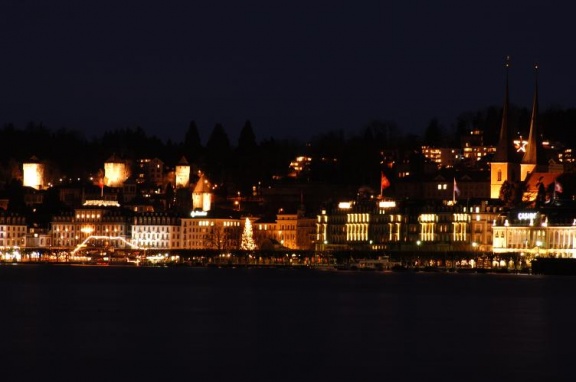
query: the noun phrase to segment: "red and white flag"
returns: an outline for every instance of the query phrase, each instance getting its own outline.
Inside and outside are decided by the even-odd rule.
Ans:
[[[390,186],[390,183],[388,179],[384,174],[385,173],[381,172],[381,191],[382,191]]]
[[[460,191],[457,185],[455,178],[454,177],[453,184],[453,203],[457,202],[456,201],[456,197],[458,196],[459,198],[460,194]]]
[[[562,185],[557,181],[555,181],[554,191],[558,193],[562,193],[563,191]]]

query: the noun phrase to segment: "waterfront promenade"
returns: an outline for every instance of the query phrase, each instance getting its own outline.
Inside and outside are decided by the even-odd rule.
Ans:
[[[185,252],[171,251],[152,253],[119,251],[115,253],[101,254],[89,256],[81,253],[73,255],[65,251],[41,253],[37,252],[23,253],[18,256],[0,258],[0,264],[92,265],[97,266],[181,266],[204,267],[248,267],[265,268],[270,267],[324,269],[322,270],[397,271],[505,273],[531,273],[531,262],[516,255],[498,255],[474,252],[445,253],[404,252],[385,255],[369,252],[314,252],[310,251],[274,252],[255,251],[247,252],[240,251],[221,253],[217,251],[203,251]]]

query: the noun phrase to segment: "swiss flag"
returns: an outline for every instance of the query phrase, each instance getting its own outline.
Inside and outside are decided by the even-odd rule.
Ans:
[[[381,190],[383,190],[389,187],[390,185],[390,183],[388,179],[384,174],[385,173],[381,172]]]
[[[558,193],[563,193],[563,188],[561,184],[557,181],[555,181],[554,191]]]

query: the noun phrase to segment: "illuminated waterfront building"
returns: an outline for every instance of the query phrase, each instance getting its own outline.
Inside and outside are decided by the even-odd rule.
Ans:
[[[277,227],[276,218],[274,217],[265,216],[258,219],[253,223],[253,237],[256,244],[258,248],[266,248],[266,246],[269,246],[269,243],[276,242],[280,245],[278,238],[278,231]]]
[[[131,224],[128,211],[115,207],[85,207],[83,208],[75,209],[73,213],[54,216],[51,223],[51,236],[52,245],[57,248],[68,249],[74,248],[92,237],[97,237],[91,243],[103,248],[125,248],[129,247],[129,241],[131,237]]]
[[[26,235],[26,241],[25,248],[33,248],[44,249],[49,248],[52,246],[50,233],[48,229],[33,227],[28,230],[28,232]]]
[[[23,247],[26,243],[27,227],[25,217],[15,214],[0,211],[0,250],[9,249],[15,247]]]
[[[202,249],[225,250],[238,250],[240,243],[240,238],[243,226],[240,217],[220,217],[206,211],[193,211],[190,217],[181,218],[181,248],[186,249]]]
[[[292,249],[297,249],[297,232],[298,214],[279,213],[276,217],[277,239],[282,246]]]
[[[576,258],[576,206],[571,202],[562,202],[570,205],[553,205],[537,209],[516,209],[501,217],[494,223],[493,232],[493,250],[495,254],[515,254],[527,261],[535,257],[561,257]]]
[[[409,251],[444,252],[491,251],[492,233],[492,222],[502,213],[502,207],[490,205],[486,202],[471,205],[443,203],[397,203],[393,201],[368,201],[360,203],[352,202],[343,202],[331,211],[324,210],[317,218],[317,229],[316,250],[366,250],[388,252],[398,252]]]
[[[339,203],[337,207],[330,211],[324,210],[317,217],[316,250],[347,250],[352,249],[375,250],[384,250],[392,248],[396,244],[408,241],[407,217],[402,215],[395,202],[370,200],[361,202],[349,201]]]
[[[253,225],[254,237],[256,243],[260,249],[263,243],[270,242],[276,242],[280,247],[298,250],[308,250],[313,249],[316,235],[316,218],[306,216],[300,211],[293,213],[288,213],[281,210],[273,219],[261,218],[255,221]]]
[[[153,249],[176,249],[181,248],[181,221],[179,217],[173,216],[167,213],[144,213],[133,216],[132,233],[131,243],[140,248]]]

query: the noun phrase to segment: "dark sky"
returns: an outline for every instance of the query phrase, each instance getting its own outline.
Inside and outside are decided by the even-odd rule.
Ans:
[[[502,103],[504,90],[504,58],[511,55],[511,103],[529,107],[533,91],[533,63],[540,63],[539,84],[541,109],[553,105],[574,108],[576,87],[575,2],[490,0],[474,1],[423,0],[303,1],[238,0],[182,1],[3,0],[0,4],[0,122],[23,127],[30,121],[42,122],[51,129],[63,127],[85,131],[88,137],[113,129],[138,126],[163,139],[182,140],[189,121],[196,120],[204,143],[216,122],[223,124],[233,143],[246,119],[250,119],[258,140],[272,136],[306,139],[317,133],[337,129],[355,131],[374,119],[395,121],[402,130],[421,133],[431,118],[437,117],[444,126],[451,126],[459,113]]]

